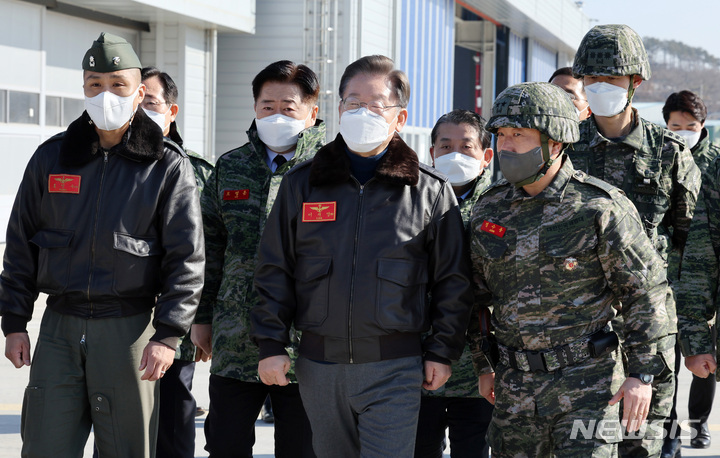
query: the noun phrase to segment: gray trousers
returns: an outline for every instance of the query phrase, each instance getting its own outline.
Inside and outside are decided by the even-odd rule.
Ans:
[[[303,403],[312,427],[314,451],[319,458],[342,457],[346,458],[361,457],[365,458],[378,457],[408,458],[413,457],[423,377],[422,359],[418,356],[361,364],[327,364],[317,362],[301,357],[296,361],[296,374]]]
[[[104,458],[127,457],[154,457],[157,432],[158,412],[156,401],[159,386],[156,382],[140,381],[142,373],[138,369],[143,351],[154,331],[150,323],[151,312],[122,318],[86,319],[60,314],[48,308],[43,317],[31,367],[29,384],[26,388],[21,421],[22,457],[81,457],[92,425],[100,457]]]

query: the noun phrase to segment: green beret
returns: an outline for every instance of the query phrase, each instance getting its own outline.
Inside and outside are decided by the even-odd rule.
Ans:
[[[142,68],[139,58],[131,46],[125,39],[108,33],[102,32],[96,41],[94,41],[91,47],[86,53],[83,59],[82,66],[83,70],[92,71],[102,73],[108,73],[133,68]]]

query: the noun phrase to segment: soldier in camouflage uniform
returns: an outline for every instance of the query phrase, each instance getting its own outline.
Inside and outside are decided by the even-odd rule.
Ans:
[[[160,381],[160,392],[158,438],[156,450],[156,458],[193,458],[195,450],[195,417],[197,405],[191,390],[195,367],[196,346],[191,342],[189,331],[186,336],[180,339],[176,352],[174,362]],[[182,139],[178,132],[175,120],[179,111],[177,86],[169,75],[154,67],[146,67],[141,70],[142,83],[146,85],[146,93],[141,105],[147,115],[158,124],[164,135],[172,140],[187,153],[194,170],[199,192],[200,193],[212,170],[212,165],[201,156],[185,147]]]
[[[670,131],[641,118],[631,104],[633,93],[643,80],[649,79],[651,75],[647,54],[642,41],[635,31],[625,25],[604,25],[594,27],[585,35],[576,54],[573,69],[574,74],[583,78],[588,99],[593,115],[580,125],[580,139],[569,153],[576,168],[622,189],[638,210],[647,233],[659,252],[665,264],[672,249],[681,252],[685,245],[700,184],[700,174],[682,138]],[[654,374],[653,401],[648,420],[654,424],[664,421],[671,411],[674,386],[675,336],[677,332],[675,306],[672,292],[669,287],[666,303],[669,319],[666,336],[658,342],[658,349],[666,364],[660,373]],[[652,428],[648,428],[644,439],[626,438],[619,449],[621,456],[659,456],[664,437]]]
[[[649,382],[639,380],[639,374],[651,373],[663,364],[656,352],[656,343],[666,330],[665,300],[667,284],[659,255],[646,235],[636,209],[619,189],[575,169],[562,149],[579,138],[577,113],[562,89],[549,83],[523,83],[504,90],[496,99],[487,129],[497,135],[497,153],[504,178],[491,186],[472,210],[470,227],[471,255],[477,289],[476,308],[492,307],[492,323],[499,356],[493,374],[487,350],[483,348],[479,320],[471,320],[468,334],[483,397],[496,404],[488,434],[493,457],[612,457],[621,438],[618,400],[624,400],[623,422],[629,431],[637,431],[647,414],[652,391]],[[625,347],[632,376],[625,378],[617,337],[609,325],[621,301],[624,318]]]
[[[485,437],[492,413],[492,405],[480,396],[477,387],[478,380],[473,369],[470,351],[467,346],[460,359],[452,365],[452,376],[445,385],[436,391],[423,390],[421,401],[415,450],[415,457],[421,458],[442,457],[444,447],[445,431],[448,426],[452,458],[475,457],[488,457],[488,448]],[[439,117],[431,133],[432,146],[430,151],[434,167],[448,176],[459,205],[464,223],[468,224],[471,210],[482,194],[490,186],[492,179],[491,172],[485,169],[492,161],[493,151],[490,147],[491,136],[485,129],[485,120],[474,112],[458,109]]]
[[[667,278],[673,283],[676,300],[680,339],[676,351],[676,373],[679,368],[680,350],[685,357],[690,357],[690,367],[694,361],[712,360],[711,328],[707,325],[715,315],[718,285],[719,267],[711,241],[706,204],[711,180],[707,173],[708,167],[720,154],[720,147],[711,143],[708,132],[704,126],[707,113],[705,105],[697,95],[689,91],[680,91],[669,96],[663,108],[663,116],[669,129],[684,137],[702,176],[703,188],[699,194],[686,246],[681,264],[677,251],[671,254]],[[688,416],[694,431],[691,446],[695,448],[706,448],[710,446],[710,438],[707,422],[711,409],[716,388],[714,378],[710,377],[706,367],[700,367],[701,375],[693,375],[688,402]],[[672,457],[679,446],[679,439],[667,438],[662,454]],[[675,404],[670,419],[677,420]],[[682,273],[677,272],[682,265]],[[676,386],[675,401],[678,396]]]
[[[268,66],[253,79],[256,118],[247,134],[250,142],[221,156],[204,189],[201,201],[206,234],[207,260],[205,283],[201,303],[192,332],[194,342],[205,352],[212,355],[210,383],[210,411],[205,423],[206,448],[213,457],[230,456],[252,456],[252,447],[255,441],[254,424],[266,396],[270,395],[275,416],[275,455],[279,457],[313,457],[310,427],[295,383],[282,387],[265,385],[257,378],[258,349],[249,339],[249,313],[258,300],[252,284],[261,234],[284,174],[297,163],[312,157],[325,141],[325,124],[317,118],[319,85],[316,75],[308,67],[287,61],[279,61]],[[294,356],[297,350],[289,347],[288,352]]]
[[[714,371],[716,381],[720,383],[720,373],[717,369],[717,361],[720,361],[720,335],[717,331],[718,321],[720,317],[720,301],[716,298],[720,291],[715,294],[714,309],[705,312],[706,314],[700,319],[714,319],[714,328],[710,332],[704,327],[701,332],[702,340],[697,342],[698,348],[702,348],[707,353],[685,357],[685,366],[696,375],[703,377],[711,377]],[[720,157],[716,157],[706,171],[702,187],[702,191],[706,204],[711,241],[714,251],[715,261],[720,263]],[[720,276],[715,280],[720,282]],[[713,347],[715,355],[713,358]]]

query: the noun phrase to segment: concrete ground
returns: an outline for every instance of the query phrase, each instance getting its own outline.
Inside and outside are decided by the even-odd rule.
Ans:
[[[23,394],[29,375],[29,367],[15,369],[9,361],[0,357],[0,458],[19,458],[21,449],[20,428],[21,406]],[[683,440],[682,456],[691,457],[720,457],[720,394],[715,398],[714,407],[709,423],[713,443],[711,448],[703,450],[689,448],[689,439]],[[256,443],[253,455],[258,458],[266,458],[273,457],[274,430],[272,425],[259,420],[256,424]],[[197,363],[193,390],[199,406],[207,408],[209,404],[208,386],[209,372],[209,363]],[[687,404],[691,375],[683,366],[679,377],[678,410],[679,422],[687,420]],[[41,316],[45,306],[45,298],[41,295],[37,302],[34,318],[29,324],[28,330],[32,343],[36,340]],[[196,422],[196,457],[207,457],[208,455],[203,448],[205,444],[203,429],[204,417],[197,417]],[[83,456],[92,457],[92,432]],[[689,437],[687,431],[682,437]]]

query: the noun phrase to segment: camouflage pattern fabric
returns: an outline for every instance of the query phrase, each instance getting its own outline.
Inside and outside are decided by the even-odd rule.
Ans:
[[[253,278],[257,260],[257,251],[262,231],[275,199],[283,175],[296,164],[312,157],[325,142],[325,124],[319,120],[316,125],[301,132],[294,157],[272,173],[266,162],[266,147],[260,140],[254,122],[247,134],[250,142],[221,156],[204,189],[201,200],[203,212],[206,246],[206,261],[205,284],[195,324],[212,324],[212,339],[213,355],[210,373],[249,382],[260,382],[257,373],[258,349],[249,339],[249,313],[258,300],[253,284]],[[297,348],[287,348],[293,362],[297,355]],[[294,379],[294,368],[288,376]]]
[[[607,139],[599,132],[593,116],[580,123],[580,140],[567,150],[576,168],[620,188],[635,205],[645,226],[646,232],[666,262],[672,249],[682,250],[689,231],[700,186],[700,173],[683,139],[670,131],[640,118],[633,107],[633,128],[625,138],[617,142]],[[674,302],[670,296],[666,304],[670,318],[667,334],[674,334],[678,331]]]
[[[682,274],[677,274],[680,261],[678,252],[671,253],[668,275],[675,293],[680,337],[680,346],[684,356],[712,353],[714,348],[709,323],[715,316],[720,273],[720,269],[711,238],[706,201],[711,198],[712,178],[708,173],[709,166],[720,154],[720,147],[711,143],[706,129],[704,129],[701,138],[691,151],[694,159],[702,174],[702,189],[698,198],[682,262]]]
[[[440,389],[433,391],[423,390],[423,395],[449,397],[468,397],[479,398],[481,397],[478,390],[478,379],[473,368],[471,351],[467,344],[459,360],[451,364],[452,374],[450,378]],[[491,184],[491,174],[489,170],[485,170],[482,175],[478,178],[471,193],[459,204],[461,214],[466,228],[468,227],[472,209],[483,193]]]
[[[213,165],[202,156],[189,149],[183,148],[188,155],[194,171],[197,183],[198,192],[202,193],[203,188],[209,177],[213,169]],[[186,335],[180,339],[176,350],[175,359],[185,361],[194,361],[195,353],[196,349],[190,338],[190,330]]]
[[[711,242],[713,246],[715,254],[715,260],[720,262],[720,156],[711,163],[706,172],[707,179],[703,179],[703,192],[707,211]],[[720,292],[716,292],[714,304],[714,308],[710,313],[714,318],[715,333],[710,335],[704,331],[705,340],[703,344],[707,348],[711,348],[713,335],[716,339],[715,343],[716,361],[720,361],[720,333],[717,333],[718,321],[720,317],[720,301],[718,301],[717,296]],[[716,381],[720,382],[720,370],[716,370],[715,375]]]
[[[506,89],[500,93],[493,104],[492,115],[487,124],[486,129],[494,135],[499,127],[524,128],[535,129],[557,142],[572,143],[579,139],[577,114],[571,101],[566,92],[557,86],[549,83],[541,83],[536,82],[517,84]]]
[[[649,80],[651,76],[651,71],[647,53],[641,38],[635,31],[626,25],[599,25],[592,28],[584,37],[576,53],[572,70],[577,78],[585,75],[600,76],[626,76],[638,74],[645,80]]]
[[[666,331],[667,313],[664,306],[667,285],[663,263],[644,231],[638,214],[631,202],[617,189],[574,169],[570,158],[565,158],[557,175],[546,189],[532,198],[503,179],[495,183],[473,208],[470,227],[471,255],[478,295],[475,307],[490,306],[495,336],[500,344],[518,350],[545,350],[577,341],[606,326],[615,314],[615,305],[622,301],[625,320],[625,349],[632,372],[657,373],[663,364],[656,351],[656,342]],[[619,430],[599,439],[594,434],[588,440],[570,440],[574,419],[615,420],[619,410],[606,404],[625,379],[620,350],[598,357],[552,372],[522,372],[500,364],[495,377],[496,410],[488,435],[493,452],[501,456],[524,456],[534,450],[545,450],[551,447],[567,456],[608,456],[614,449],[603,445],[620,442]],[[479,374],[492,372],[481,349],[478,320],[471,320],[468,335],[476,368]],[[544,436],[532,434],[533,428],[543,432]]]

